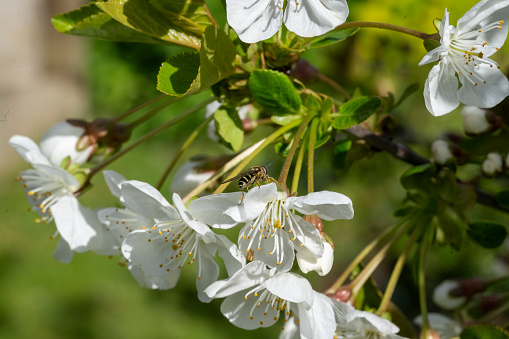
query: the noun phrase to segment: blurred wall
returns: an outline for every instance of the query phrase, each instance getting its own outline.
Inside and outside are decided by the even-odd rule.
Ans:
[[[19,168],[23,161],[7,144],[10,137],[15,134],[27,135],[37,142],[46,129],[56,122],[66,118],[83,116],[87,110],[87,100],[86,85],[83,79],[86,59],[87,39],[61,34],[54,29],[50,20],[52,16],[78,8],[84,2],[75,0],[0,0],[0,160],[0,173],[6,174],[7,166]]]

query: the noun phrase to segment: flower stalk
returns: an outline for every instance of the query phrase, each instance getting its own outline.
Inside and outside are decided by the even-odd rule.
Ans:
[[[348,22],[336,27],[336,30],[342,29],[353,28],[375,28],[389,30],[398,32],[413,36],[423,40],[434,39],[436,35],[432,35],[404,27],[385,23],[375,22],[357,21],[352,22]]]

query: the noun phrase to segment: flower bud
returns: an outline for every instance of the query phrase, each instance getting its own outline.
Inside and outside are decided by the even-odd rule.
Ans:
[[[53,165],[60,166],[63,160],[70,156],[71,163],[82,164],[87,161],[93,151],[93,147],[89,146],[79,150],[77,148],[78,141],[85,132],[85,129],[81,127],[76,127],[64,121],[55,125],[45,132],[39,145],[42,153],[46,156]]]
[[[442,165],[446,164],[446,163],[452,159],[454,159],[454,155],[451,151],[449,144],[444,140],[435,140],[432,144],[431,149],[435,163]]]
[[[431,328],[427,328],[426,330],[421,331],[420,336],[419,334],[419,339],[440,339],[441,337],[438,332]]]
[[[321,233],[323,232],[324,225],[322,220],[315,214],[311,214],[313,215],[306,215],[302,218],[306,221],[314,225],[317,230]]]
[[[494,131],[500,127],[502,122],[501,119],[492,112],[484,109],[472,106],[464,106],[461,112],[463,118],[463,122],[464,130],[467,135],[473,136],[483,134]]]
[[[348,303],[350,298],[352,295],[352,291],[350,287],[346,286],[342,286],[336,291],[332,293],[327,293],[328,297],[337,301]]]
[[[332,267],[334,259],[334,252],[333,248],[329,242],[322,236],[320,237],[324,247],[324,251],[322,256],[318,258],[311,252],[305,248],[300,249],[296,254],[297,261],[300,269],[303,273],[307,273],[311,271],[316,271],[320,276],[324,276],[329,273]]]
[[[490,152],[489,154],[488,152],[486,159],[483,161],[482,166],[482,170],[485,175],[489,177],[492,177],[497,175],[498,174],[502,173],[503,169],[503,160],[501,155],[495,152]]]

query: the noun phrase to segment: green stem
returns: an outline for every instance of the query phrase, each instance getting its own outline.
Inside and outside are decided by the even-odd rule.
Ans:
[[[309,142],[308,147],[308,170],[307,174],[308,184],[308,194],[314,192],[314,153],[317,130],[319,120],[318,118],[312,120],[310,128]]]
[[[381,262],[385,257],[389,249],[394,243],[397,240],[406,232],[411,225],[411,223],[408,223],[398,231],[379,251],[364,268],[362,271],[349,285],[352,286],[352,297],[356,296],[364,284],[372,274]]]
[[[433,228],[429,227],[425,234],[419,247],[419,256],[418,279],[418,285],[420,306],[420,310],[423,321],[422,332],[430,327],[429,323],[427,307],[425,285],[425,268],[428,248],[431,241],[431,238],[434,232]]]
[[[171,97],[169,100],[152,109],[144,115],[134,121],[130,123],[129,124],[129,128],[133,129],[135,127],[148,120],[161,110],[174,103],[180,100],[181,100],[181,98],[175,97]]]
[[[189,193],[181,200],[185,203],[194,196],[198,195],[220,177],[222,176],[243,160],[259,147],[267,139],[263,139],[251,146],[239,154],[228,162],[210,178],[204,182],[199,185]]]
[[[349,100],[351,99],[351,97],[349,93],[338,83],[337,82],[321,73],[317,75],[317,77],[318,79],[326,83],[335,89],[342,94]]]
[[[170,163],[165,170],[163,174],[159,180],[156,186],[157,189],[160,190],[165,180],[176,164],[182,155],[192,143],[202,132],[208,125],[212,120],[214,118],[214,114],[213,114],[205,120],[188,138],[180,148]]]
[[[351,273],[357,266],[373,249],[396,231],[401,224],[396,224],[395,226],[386,229],[376,238],[369,243],[357,256],[349,265],[335,282],[324,294],[334,294],[343,284]]]
[[[376,28],[394,31],[410,35],[424,40],[430,39],[434,36],[428,34],[407,28],[395,25],[375,22],[370,22],[358,21],[356,22],[348,22],[336,27],[335,29],[358,28],[356,27]]]
[[[405,262],[409,252],[421,231],[421,227],[416,227],[414,230],[403,251],[399,257],[393,270],[379,307],[376,313],[379,315],[383,314],[386,310],[388,306],[398,281]]]
[[[294,167],[294,174],[292,179],[292,183],[291,194],[295,194],[298,190],[298,186],[303,162],[305,151],[305,147],[300,147],[295,166]]]
[[[229,178],[233,177],[239,174],[243,168],[245,168],[250,161],[262,150],[269,145],[276,139],[283,134],[299,125],[301,122],[300,120],[296,120],[284,126],[277,130],[265,139],[265,141],[256,149],[248,156],[230,173]],[[214,194],[222,193],[228,185],[220,185],[214,192]]]
[[[89,174],[85,182],[74,194],[78,194],[86,188],[90,183],[91,178],[102,169],[121,157],[142,143],[177,123],[184,119],[193,114],[197,111],[204,107],[211,102],[216,99],[212,97],[200,103],[189,108],[162,125],[157,128],[146,134],[124,149],[115,154],[106,160],[102,163],[91,169]]]
[[[143,108],[164,98],[168,96],[165,94],[161,94],[141,104],[131,108],[119,115],[114,118],[113,119],[114,123],[122,120],[132,114]]]
[[[278,182],[279,182],[281,186],[286,187],[286,181],[291,165],[295,152],[299,144],[300,139],[306,128],[313,116],[311,115],[307,115],[302,122],[293,139],[292,145],[283,165]]]

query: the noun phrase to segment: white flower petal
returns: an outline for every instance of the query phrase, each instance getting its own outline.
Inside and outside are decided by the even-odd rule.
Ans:
[[[216,235],[216,242],[218,247],[219,255],[223,260],[225,264],[228,276],[232,276],[236,272],[242,268],[246,263],[245,257],[235,244],[229,240],[225,235]]]
[[[438,61],[442,53],[447,51],[448,47],[444,45],[440,45],[440,46],[427,53],[418,64],[420,66],[433,62]]]
[[[329,273],[332,267],[334,259],[334,252],[331,245],[327,241],[323,241],[324,247],[323,255],[321,257],[317,257],[311,252],[304,247],[299,248],[296,254],[297,261],[300,269],[303,273],[307,273],[311,271],[316,271],[321,277]]]
[[[500,0],[483,0],[479,2],[467,12],[458,20],[457,25],[460,34],[463,34],[467,32],[481,28],[487,24],[501,20],[507,20],[509,15],[509,0],[502,1]],[[500,48],[503,44],[507,35],[507,23],[504,28],[500,30],[491,30],[498,36],[504,39],[500,40],[492,36],[490,37],[494,39],[484,40],[489,42],[489,44]]]
[[[196,286],[198,294],[198,299],[202,302],[207,303],[213,300],[205,292],[206,288],[216,281],[219,275],[219,267],[212,256],[208,252],[203,244],[199,244],[197,254],[198,269],[198,273],[196,277]]]
[[[121,194],[125,202],[125,206],[129,209],[139,214],[156,219],[165,220],[169,219],[171,220],[175,220],[179,219],[179,215],[161,194],[161,193],[149,184],[138,181],[133,180],[122,183],[121,188]]]
[[[321,293],[313,291],[314,296],[313,303],[311,308],[306,308],[304,304],[298,304],[300,325],[301,338],[317,339],[320,338],[333,338],[336,327],[334,312],[331,299]]]
[[[289,318],[289,319],[284,325],[284,326],[278,337],[278,339],[301,339],[300,330],[300,320],[298,325],[297,320],[295,316],[293,316]]]
[[[61,237],[59,240],[58,244],[53,254],[54,258],[60,262],[65,263],[70,263],[73,257],[74,252],[70,248],[68,243]]]
[[[462,326],[456,321],[448,317],[438,313],[428,313],[428,319],[430,324],[433,329],[437,331],[441,339],[451,339],[457,337],[461,334],[462,330]],[[414,323],[421,327],[423,326],[423,317],[420,315],[414,319]]]
[[[462,296],[456,297],[449,294],[453,289],[459,288],[459,282],[452,280],[445,280],[437,286],[434,291],[432,298],[435,304],[444,309],[449,310],[453,310],[458,308],[463,305],[466,301],[466,297]]]
[[[128,268],[132,275],[137,280],[141,287],[151,289],[166,290],[171,289],[175,287],[179,279],[181,270],[173,270],[165,276],[150,276],[145,273],[142,269],[135,265],[129,262]]]
[[[126,259],[130,260],[136,265],[140,267],[144,272],[150,276],[165,276],[168,272],[171,262],[168,261],[173,252],[171,246],[164,242],[157,241],[149,242],[144,230],[139,230],[131,233],[126,237],[122,246],[122,253]],[[171,272],[174,269],[170,269]]]
[[[440,116],[450,112],[456,108],[460,103],[457,96],[458,82],[453,68],[443,62],[441,62],[432,68],[425,83],[424,92],[425,103],[429,112],[435,116]]]
[[[261,283],[267,290],[281,298],[296,303],[305,303],[309,308],[313,303],[314,294],[311,285],[308,280],[294,273],[278,272],[271,278]]]
[[[346,196],[339,193],[327,191],[322,191],[320,192],[314,192],[302,197],[291,197],[287,199],[289,205],[288,209],[295,209],[300,212],[308,215],[315,214],[324,220],[349,219],[353,218],[354,212],[351,200]]]
[[[264,328],[272,326],[279,319],[280,312],[277,308],[265,307],[255,307],[258,302],[258,298],[250,294],[246,300],[243,293],[236,293],[226,298],[221,305],[221,311],[226,318],[237,327],[248,330],[256,329],[261,327]]]
[[[265,236],[258,231],[255,231],[255,237],[247,235],[252,229],[251,225],[249,224],[245,225],[239,234],[238,244],[240,249],[244,253],[252,253],[252,260],[264,262],[267,266],[276,267],[278,271],[287,271],[292,268],[295,255],[294,248],[294,244],[291,240],[287,232],[281,232],[278,237]]]
[[[255,187],[245,194],[244,200],[242,204],[238,204],[231,206],[224,211],[224,214],[228,215],[237,222],[245,222],[253,220],[265,209],[268,203],[278,197],[277,188],[276,183],[272,183],[258,187]]]
[[[115,171],[111,170],[106,170],[102,172],[106,182],[106,183],[111,192],[115,197],[120,198],[121,194],[121,184],[126,181],[128,181],[122,175]]]
[[[481,64],[474,75],[473,83],[467,79],[468,75],[460,74],[459,79],[463,86],[458,90],[458,97],[460,101],[466,105],[484,108],[490,108],[501,102],[505,97],[509,95],[509,82],[507,78],[500,70],[495,67],[491,67],[486,64]],[[486,81],[485,85],[482,81]],[[476,82],[478,86],[474,86]]]
[[[349,12],[348,6],[345,0],[305,0],[301,1],[288,1],[285,9],[284,22],[286,27],[291,31],[303,37],[311,37],[320,35],[328,32],[345,22]]]
[[[27,137],[18,135],[15,135],[10,138],[9,143],[8,141],[9,146],[13,147],[24,160],[32,165],[36,164],[51,165],[48,159],[43,155],[38,146],[34,141]]]
[[[226,0],[227,12],[227,19],[229,24],[235,31],[241,40],[247,43],[252,43],[267,39],[274,35],[278,30],[282,23],[283,11],[282,6],[284,1],[264,0]]]
[[[51,208],[55,223],[59,232],[62,237],[69,245],[72,250],[79,252],[83,252],[89,249],[90,243],[93,238],[97,237],[97,230],[101,227],[96,216],[96,212],[82,206],[74,196],[70,195],[65,195],[60,198]]]
[[[224,213],[224,211],[232,206],[238,205],[242,195],[241,191],[233,193],[226,193],[209,195],[193,200],[189,206],[189,210],[196,219],[214,228],[227,229],[235,226],[239,223],[230,216]]]
[[[259,284],[270,277],[273,273],[273,270],[268,270],[263,262],[258,261],[254,261],[249,263],[233,275],[230,279],[216,282],[209,286],[205,291],[208,296],[212,298],[220,298],[228,296],[249,288]]]
[[[81,151],[76,150],[76,146],[77,142],[84,132],[84,128],[74,126],[64,121],[53,126],[45,132],[39,144],[42,153],[48,158],[50,162],[56,166],[60,166],[63,159],[69,156],[72,163],[82,164],[86,162],[94,149],[92,145]]]

